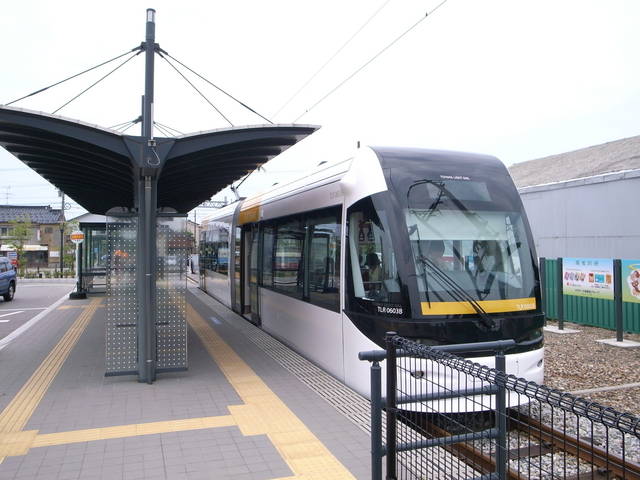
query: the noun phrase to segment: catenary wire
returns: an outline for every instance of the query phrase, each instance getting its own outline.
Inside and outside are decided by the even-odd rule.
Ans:
[[[35,95],[60,84],[96,69],[111,62],[116,60],[137,50],[141,50],[140,45],[124,53],[104,62],[62,80],[24,96],[5,104],[5,106],[8,106],[19,101]]]
[[[326,66],[336,58],[347,46],[379,13],[391,0],[386,0],[343,44],[317,69],[303,84],[272,116],[274,118],[285,108],[290,104],[292,100],[298,96],[302,90],[303,90],[324,70]]]
[[[52,114],[55,114],[63,108],[78,98],[96,85],[101,82],[106,78],[119,69],[142,52],[142,50],[138,50],[138,52],[133,54],[127,59],[102,77],[84,90],[72,98],[64,104],[52,112]]]
[[[308,108],[294,120],[294,123],[322,102],[349,81],[391,47],[430,16],[443,5],[448,1],[444,0],[421,18],[377,53],[371,58],[333,88],[326,94]]]
[[[183,63],[179,60],[172,56],[167,52],[161,49],[161,53],[160,51],[159,54],[164,54],[188,70],[192,73],[224,94],[241,105],[242,106],[271,124],[273,124],[273,122],[250,107],[243,102],[233,96],[220,87],[216,85],[209,80],[198,73]]]
[[[198,94],[212,107],[216,110],[216,112],[220,115],[233,127],[234,125],[207,97],[172,63],[162,54],[158,53],[162,59],[163,59],[183,78],[191,87],[195,89]]]

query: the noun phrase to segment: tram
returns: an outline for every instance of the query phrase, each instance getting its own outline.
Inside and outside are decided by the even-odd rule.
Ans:
[[[323,164],[305,177],[221,209],[203,220],[200,241],[200,288],[362,394],[369,396],[368,364],[358,360],[358,352],[383,347],[385,332],[392,331],[426,345],[437,345],[515,339],[518,344],[507,353],[507,372],[541,383],[543,375],[543,327],[537,259],[528,222],[519,195],[505,166],[497,158],[483,155],[422,149],[363,147],[349,160]],[[493,357],[471,352],[461,355],[493,367]]]

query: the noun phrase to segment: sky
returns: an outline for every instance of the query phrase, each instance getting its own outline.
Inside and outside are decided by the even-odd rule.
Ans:
[[[640,134],[640,57],[636,51],[640,41],[640,1],[552,0],[385,0],[329,0],[313,2],[297,0],[177,1],[113,1],[109,2],[26,0],[4,4],[0,24],[3,65],[0,86],[1,105],[135,48],[144,40],[146,8],[156,8],[156,42],[173,56],[276,123],[318,124],[323,128],[252,174],[238,191],[244,197],[300,176],[321,162],[348,158],[358,144],[408,146],[494,154],[508,165]],[[60,115],[107,127],[132,120],[140,114],[140,98],[144,89],[144,59],[142,54],[60,111]],[[155,120],[185,133],[225,127],[229,124],[160,58],[156,57]],[[0,147],[0,204],[61,205],[56,189]],[[12,105],[50,113],[114,68],[116,62]],[[190,76],[198,88],[236,125],[256,125],[265,121],[230,101],[212,87]],[[389,45],[387,49],[325,99],[317,102]],[[84,212],[71,198],[67,219]],[[227,188],[213,198],[234,197]],[[392,42],[418,22],[417,26],[389,47]],[[140,134],[137,125],[126,132]],[[199,219],[208,211],[198,209]],[[312,77],[307,86],[290,99]]]

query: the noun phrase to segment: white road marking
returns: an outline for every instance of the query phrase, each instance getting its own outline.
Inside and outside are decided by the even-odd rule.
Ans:
[[[71,290],[58,300],[52,304],[43,311],[39,313],[33,318],[21,326],[5,337],[0,340],[0,351],[4,348],[11,342],[17,338],[26,331],[38,322],[48,314],[55,309],[67,299],[69,294],[73,289]]]
[[[48,307],[31,307],[27,308],[16,308],[12,309],[8,308],[4,309],[0,308],[0,312],[11,311],[18,311],[16,310],[23,311],[42,310],[44,310]]]
[[[23,311],[15,311],[13,312],[0,315],[0,319],[1,318],[14,315],[16,314],[23,313]],[[0,320],[0,323],[6,323],[10,321],[10,319],[8,320]]]

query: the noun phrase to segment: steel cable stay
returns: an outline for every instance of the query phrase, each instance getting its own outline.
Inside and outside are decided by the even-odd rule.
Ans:
[[[131,123],[138,123],[142,120],[141,116],[140,116],[135,119],[124,122],[108,127],[108,128],[113,130],[117,130],[124,127],[124,126],[128,126]]]
[[[165,129],[169,131],[175,132],[179,135],[185,135],[185,133],[178,130],[172,127],[161,123],[157,121],[154,121],[155,124],[159,125]]]
[[[158,55],[164,60],[196,91],[211,107],[215,109],[217,113],[225,119],[233,128],[234,124],[206,97],[206,96],[172,63],[165,57],[162,53],[158,52]]]
[[[302,90],[303,90],[320,74],[322,70],[338,56],[347,46],[379,13],[391,0],[387,0],[350,36],[311,76],[303,83],[303,84],[271,117],[275,117],[285,108],[290,104],[292,100],[298,96]]]
[[[137,123],[139,122],[134,122],[132,123],[128,126],[119,132],[122,134],[123,134],[129,129]]]
[[[154,125],[157,130],[164,135],[168,137],[175,137],[176,135],[167,130],[168,129],[162,127],[158,122],[154,122]]]
[[[270,120],[229,93],[206,78],[183,63],[171,55],[163,49],[159,49],[158,53],[161,57],[163,54],[170,58],[210,85],[212,86],[248,110],[260,117],[264,120],[271,124],[275,123]]]
[[[138,50],[137,52],[133,54],[123,62],[102,77],[91,85],[75,96],[69,100],[64,104],[52,112],[52,114],[55,114],[62,109],[78,98],[92,88],[101,82],[113,73],[122,67],[142,52],[142,50]]]
[[[322,102],[359,73],[400,40],[433,14],[438,9],[447,2],[447,0],[443,0],[438,5],[428,12],[401,34],[379,51],[372,57],[333,88],[297,117],[293,122],[294,124],[301,118]]]
[[[141,46],[138,46],[130,50],[95,66],[78,73],[40,89],[5,104],[5,106],[9,106],[17,102],[40,93],[45,91],[53,87],[61,84],[67,81],[82,75],[98,68],[125,56],[133,52],[141,52]]]

